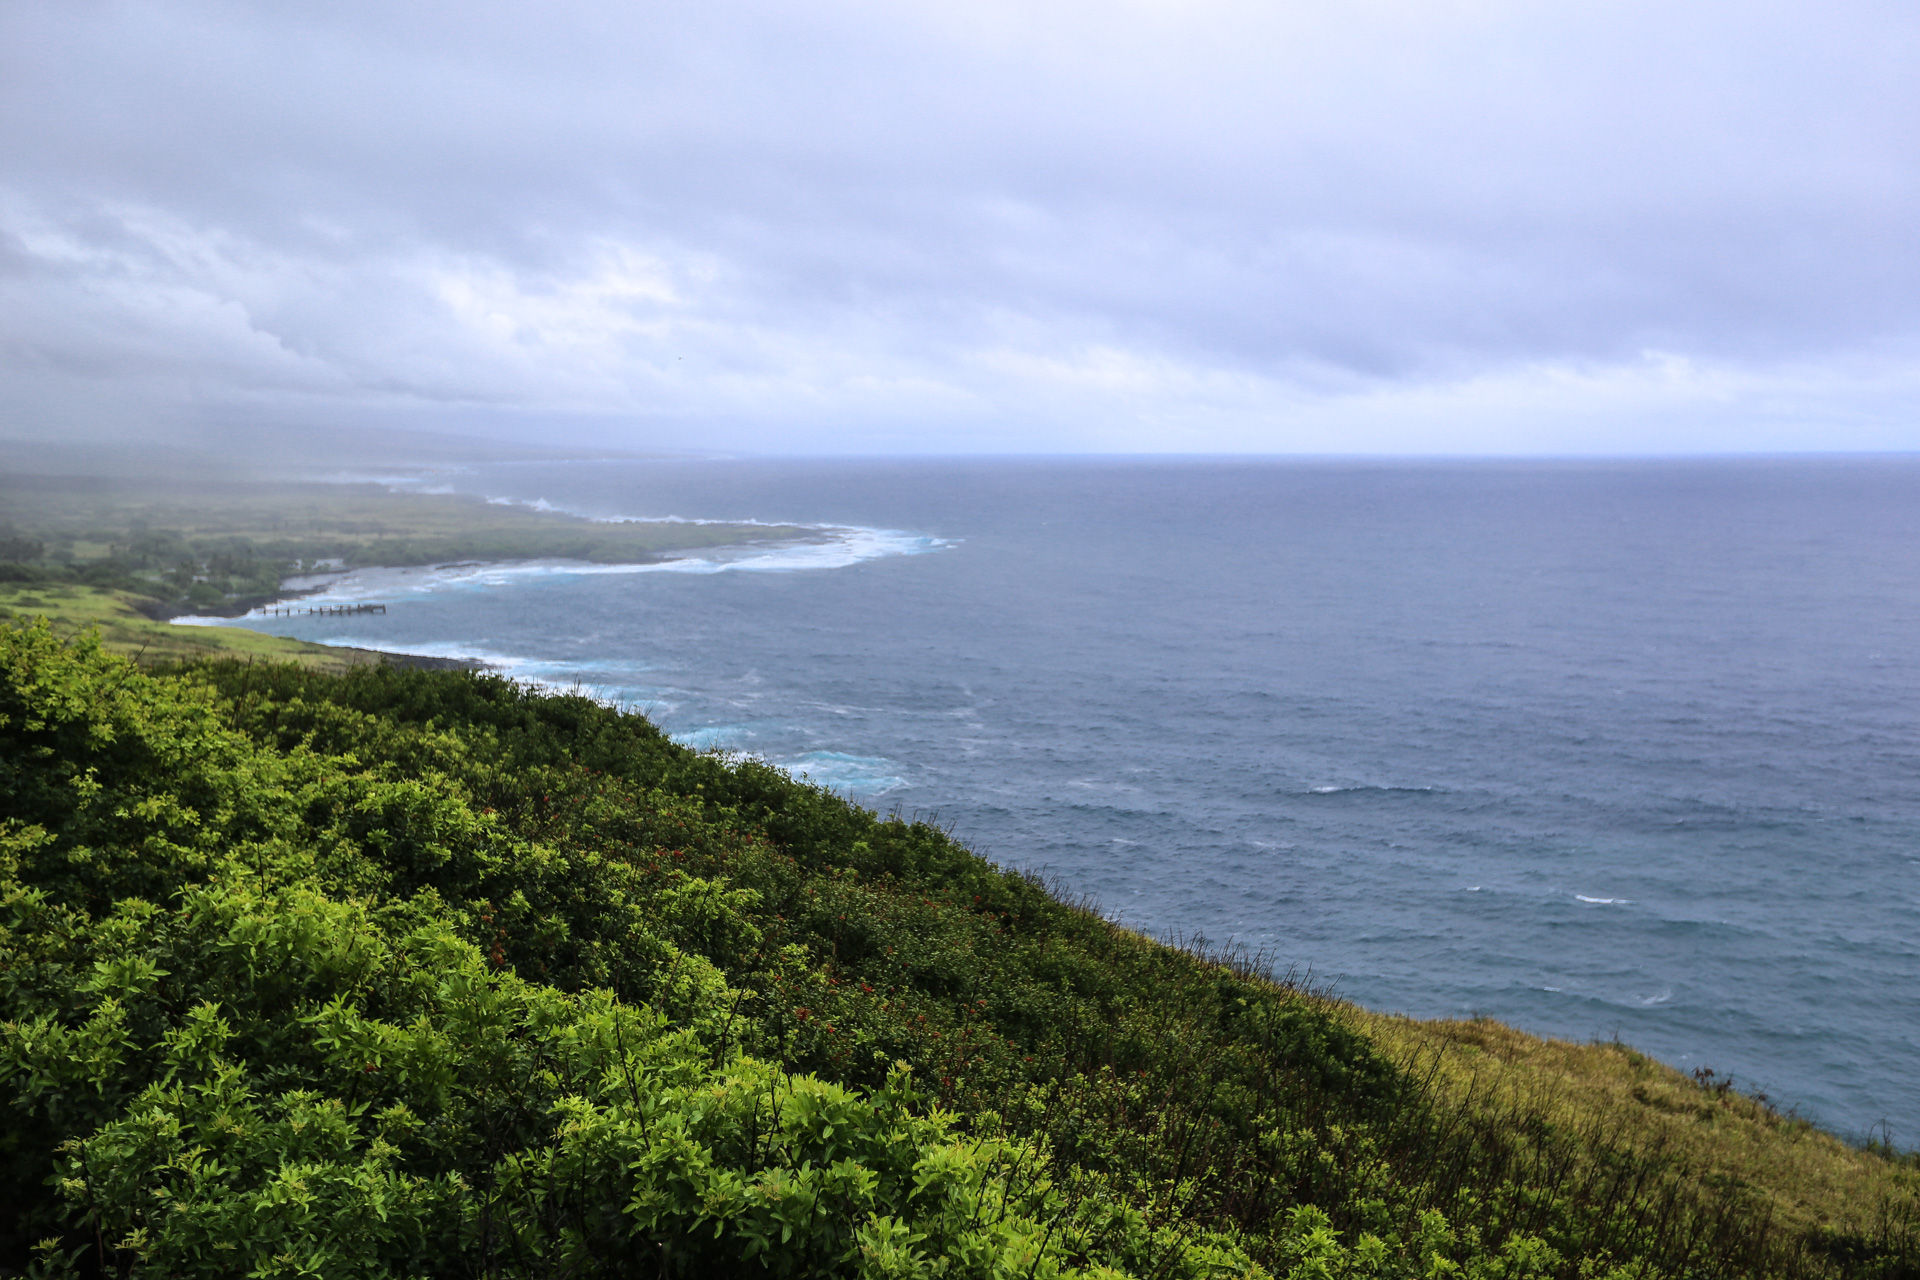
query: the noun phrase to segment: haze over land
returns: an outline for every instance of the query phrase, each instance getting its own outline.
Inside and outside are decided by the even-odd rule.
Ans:
[[[1160,451],[1610,452],[1912,448],[1920,375],[1914,58],[1920,14],[1893,4],[1340,5],[1178,4],[666,6],[456,4],[284,6],[15,0],[0,18],[0,436],[174,440],[262,428],[402,427],[568,446],[797,452]]]

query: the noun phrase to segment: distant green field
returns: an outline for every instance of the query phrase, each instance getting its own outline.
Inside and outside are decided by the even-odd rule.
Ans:
[[[150,610],[234,615],[276,594],[283,577],[319,566],[413,565],[465,560],[572,559],[603,563],[647,563],[687,550],[748,543],[789,542],[819,535],[805,527],[667,522],[600,522],[558,512],[491,503],[469,495],[397,493],[379,485],[216,483],[152,486],[77,477],[16,476],[0,476],[0,581],[35,585],[60,582],[131,592],[155,602]]]
[[[44,544],[43,555],[60,562],[108,559],[174,538],[212,551],[229,544],[292,560],[343,559],[350,564],[407,564],[469,558],[567,557],[599,562],[646,560],[672,550],[805,538],[813,531],[799,527],[651,522],[605,523],[557,512],[493,503],[468,495],[393,492],[377,484],[275,484],[209,483],[203,486],[150,488],[79,478],[14,476],[0,479],[0,531],[11,525],[15,536]]]
[[[331,674],[382,661],[382,655],[371,651],[322,645],[228,626],[207,627],[179,626],[149,618],[138,609],[144,598],[133,593],[72,583],[25,584],[0,582],[0,623],[24,624],[44,616],[59,635],[70,638],[97,627],[105,649],[149,666],[216,658],[292,661]]]
[[[698,548],[807,538],[811,529],[737,524],[609,523],[456,495],[395,492],[376,484],[169,483],[151,486],[88,477],[0,475],[0,621],[46,617],[62,636],[98,627],[105,647],[147,665],[210,658],[289,660],[332,673],[384,660],[371,651],[331,647],[229,627],[179,627],[163,619],[186,612],[232,616],[278,595],[284,577],[317,567],[421,564],[463,560],[574,559],[605,563],[642,563]]]

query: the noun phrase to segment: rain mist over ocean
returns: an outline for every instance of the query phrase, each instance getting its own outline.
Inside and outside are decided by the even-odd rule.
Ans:
[[[678,461],[495,464],[431,476],[430,484],[605,516],[753,519],[826,525],[819,543],[634,568],[555,564],[368,571],[332,583],[327,598],[384,600],[386,615],[244,619],[241,624],[327,642],[492,660],[516,677],[574,684],[643,709],[685,743],[761,755],[876,808],[932,816],[983,855],[1055,875],[1135,928],[1247,943],[1370,1006],[1426,1016],[1491,1015],[1543,1034],[1621,1038],[1684,1068],[1710,1066],[1841,1132],[1920,1138],[1920,459],[1304,463],[1255,460]]]

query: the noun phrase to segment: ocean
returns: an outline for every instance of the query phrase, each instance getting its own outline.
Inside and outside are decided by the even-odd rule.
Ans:
[[[326,599],[386,601],[385,615],[241,619],[239,624],[331,643],[488,659],[515,677],[586,690],[645,712],[683,742],[764,757],[880,811],[933,819],[989,859],[1039,871],[1145,933],[1244,945],[1367,1006],[1423,1016],[1490,1015],[1544,1035],[1624,1040],[1686,1070],[1707,1066],[1840,1133],[1920,1146],[1920,458],[1609,461],[1321,461],[1148,459],[692,460],[497,464],[395,480],[601,516],[801,522],[821,527],[808,545],[704,554],[657,566],[482,565],[367,571],[330,581]]]

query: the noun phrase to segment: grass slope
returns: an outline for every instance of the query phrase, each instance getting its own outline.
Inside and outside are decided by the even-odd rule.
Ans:
[[[1563,1130],[1591,1133],[1595,1150],[1611,1145],[1685,1169],[1693,1180],[1742,1193],[1774,1230],[1842,1258],[1863,1254],[1862,1241],[1910,1240],[1920,1199],[1920,1159],[1878,1146],[1856,1147],[1770,1105],[1767,1099],[1738,1093],[1729,1077],[1704,1069],[1692,1077],[1618,1042],[1575,1043],[1532,1036],[1492,1019],[1418,1021],[1350,1008],[1350,1016],[1377,1046],[1400,1062],[1425,1063],[1433,1092],[1449,1110],[1467,1110],[1495,1120],[1516,1114],[1535,1116]]]
[[[1157,945],[968,852],[933,827],[873,815],[762,765],[687,751],[639,717],[469,673],[211,664],[156,676],[41,626],[0,635],[0,1099],[0,1263],[56,1275],[655,1275],[1472,1277],[1915,1275],[1915,1170],[1899,1160],[1848,1149],[1657,1068],[1616,1089],[1623,1050],[1560,1048],[1484,1024],[1415,1024],[1375,1017],[1272,980],[1249,965]],[[1719,1134],[1702,1147],[1657,1137],[1686,1117],[1687,1131]]]
[[[145,666],[213,659],[290,662],[332,674],[383,661],[384,655],[368,650],[323,645],[234,627],[177,626],[148,617],[139,606],[153,604],[152,599],[133,592],[56,581],[30,584],[0,582],[0,621],[27,624],[43,617],[58,635],[72,637],[95,631],[106,651],[132,659]]]

